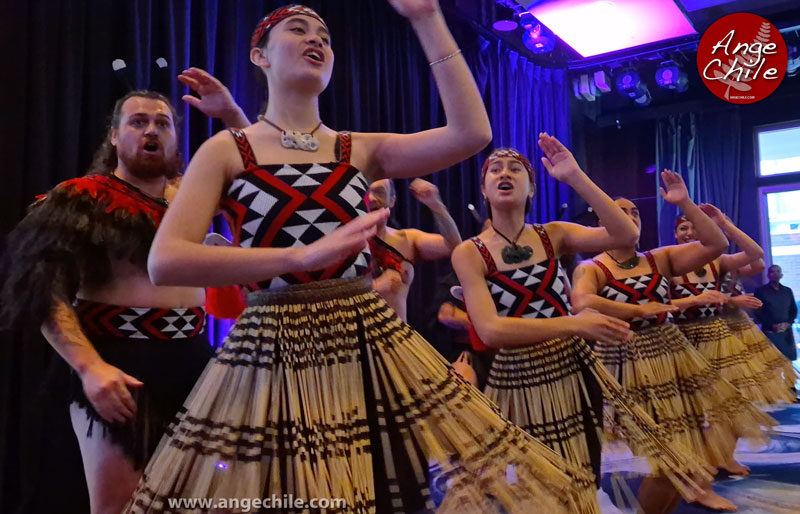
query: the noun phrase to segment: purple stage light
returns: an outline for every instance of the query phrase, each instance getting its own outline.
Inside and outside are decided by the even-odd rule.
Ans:
[[[696,33],[692,26],[672,0],[553,0],[530,7],[529,12],[555,34],[584,57],[589,57],[641,45]]]
[[[688,87],[688,78],[686,73],[673,61],[667,61],[660,65],[655,74],[655,80],[659,86],[668,89],[675,90],[679,92],[685,91]]]

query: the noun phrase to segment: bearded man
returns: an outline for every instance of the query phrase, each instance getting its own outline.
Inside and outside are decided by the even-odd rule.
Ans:
[[[146,263],[152,239],[177,186],[183,163],[178,147],[175,109],[165,96],[151,91],[134,91],[119,99],[114,106],[106,139],[98,150],[87,175],[62,182],[38,200],[8,238],[0,317],[6,325],[37,327],[61,357],[61,377],[49,380],[67,391],[72,424],[80,446],[93,514],[120,512],[134,490],[142,470],[212,354],[205,332],[204,291],[198,288],[154,286],[147,275]],[[225,87],[226,99],[225,104],[237,109]]]

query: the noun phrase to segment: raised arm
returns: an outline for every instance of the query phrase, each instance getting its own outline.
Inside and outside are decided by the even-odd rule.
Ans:
[[[748,277],[763,273],[766,267],[762,257],[753,262],[745,266],[739,268],[735,271],[739,277]]]
[[[552,177],[569,185],[588,203],[603,222],[604,227],[588,227],[568,222],[552,222],[547,226],[554,228],[554,238],[559,254],[565,254],[585,252],[595,252],[614,248],[634,246],[638,238],[638,231],[634,223],[614,202],[607,194],[594,184],[579,166],[570,151],[555,138],[546,134],[540,134],[538,143],[545,155],[542,159],[542,163]]]
[[[463,287],[464,297],[470,319],[478,335],[486,346],[497,348],[509,348],[530,345],[553,338],[560,338],[575,335],[591,339],[600,339],[612,341],[629,339],[633,336],[626,322],[590,311],[568,318],[535,319],[499,316],[487,286],[483,270],[484,265],[479,253],[472,243],[467,241],[458,246],[453,253],[452,260],[453,266]]]
[[[461,237],[455,222],[442,201],[437,187],[432,183],[416,178],[410,185],[410,189],[415,198],[429,208],[432,213],[439,234],[433,234],[411,229],[406,232],[414,248],[415,260],[434,260],[447,257],[452,253],[453,249],[461,243]]]
[[[598,293],[604,285],[605,280],[601,272],[596,265],[589,261],[585,261],[576,268],[573,274],[571,300],[573,312],[578,313],[586,309],[593,309],[601,313],[623,320],[630,320],[636,318],[656,317],[665,312],[676,312],[678,308],[671,305],[652,302],[642,305],[638,305],[618,302],[601,297]]]
[[[192,67],[184,71],[177,77],[179,81],[191,88],[199,97],[188,95],[182,97],[183,101],[212,118],[219,118],[227,128],[243,128],[249,126],[250,122],[242,110],[236,103],[227,87],[215,77],[203,69]]]
[[[148,262],[148,268],[153,284],[201,287],[213,287],[258,282],[290,272],[309,271],[323,268],[359,251],[366,246],[367,239],[375,234],[375,224],[389,216],[387,210],[380,209],[354,220],[308,246],[296,248],[246,248],[202,245],[217,206],[230,172],[241,168],[240,158],[230,133],[221,132],[208,140],[200,147],[190,163],[177,195],[167,212],[151,247]]]
[[[728,242],[720,228],[690,199],[683,179],[677,174],[668,170],[664,170],[661,175],[666,190],[661,187],[660,192],[664,200],[679,207],[688,220],[692,222],[698,241],[679,245],[672,245],[653,250],[654,254],[664,252],[669,262],[672,276],[679,276],[698,269],[720,256],[728,247]]]
[[[763,250],[755,241],[733,224],[731,220],[716,207],[710,204],[703,204],[699,207],[704,213],[712,219],[723,232],[729,241],[737,245],[741,251],[734,254],[723,254],[720,258],[720,273],[724,273],[736,270],[755,262],[763,258]]]
[[[453,165],[477,153],[491,141],[491,127],[485,107],[472,75],[449,30],[436,0],[388,0],[395,9],[409,20],[421,44],[432,71],[444,109],[446,126],[411,134],[375,133],[361,133],[354,135],[354,145],[363,144],[369,159],[367,166],[368,175],[374,180],[384,178],[403,178],[423,176]]]

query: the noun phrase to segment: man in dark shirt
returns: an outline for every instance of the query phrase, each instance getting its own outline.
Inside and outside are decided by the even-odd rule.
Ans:
[[[773,344],[789,359],[793,361],[797,359],[797,351],[792,331],[792,325],[797,315],[797,306],[791,289],[781,284],[782,271],[779,265],[771,265],[768,269],[768,275],[769,283],[758,288],[755,292],[755,297],[763,302],[763,306],[755,312],[756,318],[762,325],[762,329]]]

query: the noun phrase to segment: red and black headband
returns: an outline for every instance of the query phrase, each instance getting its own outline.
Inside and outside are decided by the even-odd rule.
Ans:
[[[292,4],[275,9],[261,20],[256,27],[251,38],[251,49],[261,45],[263,40],[269,31],[282,20],[291,16],[302,15],[312,17],[327,27],[323,19],[311,8],[298,4]]]

